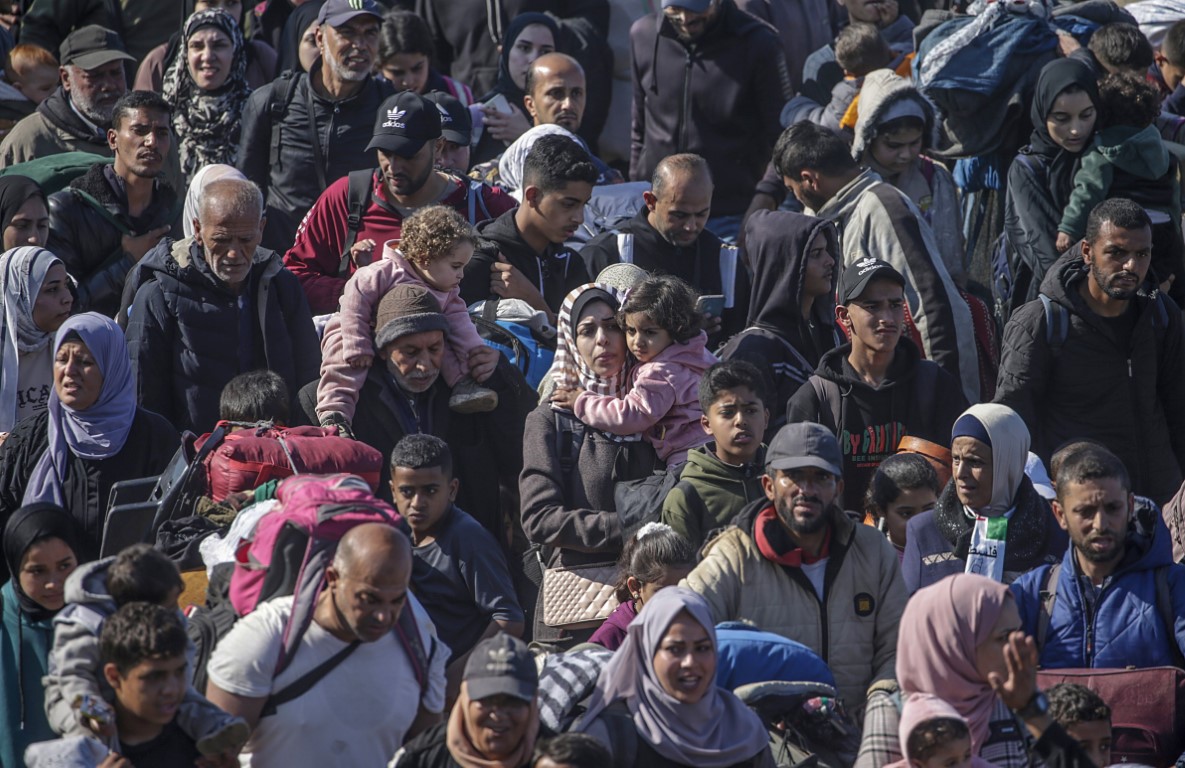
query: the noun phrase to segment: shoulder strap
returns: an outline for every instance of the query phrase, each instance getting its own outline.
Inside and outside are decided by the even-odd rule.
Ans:
[[[468,205],[468,219],[471,225],[476,225],[479,221],[483,221],[492,218],[484,199],[484,184],[479,180],[469,180],[468,185],[467,203]],[[480,206],[481,219],[477,219],[477,211]]]
[[[1043,306],[1046,324],[1045,340],[1053,356],[1057,357],[1068,335],[1069,323],[1069,313],[1061,304],[1054,301],[1044,294],[1038,294]]]
[[[362,224],[362,220],[369,205],[372,193],[373,169],[367,169],[351,171],[348,178],[347,203],[348,207],[347,230],[346,237],[344,241],[337,276],[341,278],[348,277],[351,257],[350,251],[355,243]]]
[[[616,233],[616,238],[618,249],[619,263],[634,263],[633,255],[633,234],[628,232],[622,232],[620,231]]]
[[[130,236],[131,232],[127,224],[121,221],[100,201],[88,192],[76,187],[71,187],[71,192],[86,203],[106,221],[116,228],[122,234]]]
[[[927,185],[933,193],[933,182],[935,174],[934,162],[924,154],[919,156],[919,166],[921,174]]]
[[[812,374],[808,379],[814,391],[819,402],[820,410],[829,409],[832,417],[832,429],[837,435],[841,427],[842,417],[841,413],[842,395],[837,384],[831,380]]]
[[[917,412],[921,415],[923,424],[928,434],[934,432],[932,423],[935,415],[935,401],[939,366],[931,361],[922,361],[932,363],[919,365],[915,381],[915,390],[916,402],[919,408]]]
[[[1056,603],[1058,587],[1063,563],[1059,561],[1051,566],[1047,572],[1041,584],[1041,588],[1038,594],[1039,600],[1039,611],[1036,638],[1038,653],[1044,648],[1048,634],[1053,609]]]
[[[426,651],[423,645],[413,607],[408,600],[401,611],[394,630],[405,652],[412,667],[421,691],[421,698],[426,694],[429,682],[428,678],[431,661],[435,655],[437,648],[434,639],[430,650]]]
[[[1175,623],[1176,618],[1173,606],[1171,589],[1168,580],[1168,574],[1171,564],[1157,568],[1155,572],[1157,605],[1158,611],[1166,630],[1174,660],[1174,666],[1185,670],[1185,656],[1182,652],[1176,638]]]
[[[565,504],[571,504],[569,497],[577,474],[576,469],[584,438],[584,424],[571,415],[555,410],[554,415],[556,434],[556,454],[560,464],[564,485]]]
[[[281,138],[281,122],[294,95],[297,76],[292,70],[284,70],[273,83],[268,106],[268,110],[271,122],[271,127],[269,155],[269,167],[274,168],[279,165]]]
[[[305,694],[330,672],[346,660],[360,645],[361,641],[356,640],[283,689],[269,696],[265,702],[260,717],[267,717],[275,714],[279,706],[299,698]]]

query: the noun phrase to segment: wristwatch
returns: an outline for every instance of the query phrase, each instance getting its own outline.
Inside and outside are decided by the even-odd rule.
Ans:
[[[1044,692],[1038,690],[1025,706],[1013,712],[1022,719],[1028,719],[1045,715],[1049,712],[1049,702]]]

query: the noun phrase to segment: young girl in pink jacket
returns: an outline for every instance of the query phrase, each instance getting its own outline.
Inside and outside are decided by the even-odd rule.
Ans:
[[[453,391],[449,401],[452,410],[469,413],[493,410],[498,401],[497,392],[479,386],[469,375],[469,352],[484,344],[458,292],[464,269],[474,253],[477,237],[470,224],[451,208],[437,205],[421,209],[404,221],[400,240],[385,243],[382,259],[357,270],[345,286],[336,322],[329,322],[322,341],[323,359],[317,393],[317,415],[323,425],[349,425],[353,418],[360,389],[374,358],[373,323],[375,309],[385,294],[397,284],[413,283],[427,288],[440,303],[448,326],[441,374]]]
[[[618,321],[625,330],[627,346],[639,364],[632,369],[630,391],[622,398],[579,390],[559,390],[552,398],[553,403],[571,409],[579,420],[591,427],[616,435],[641,434],[655,449],[659,457],[671,468],[685,462],[689,450],[708,442],[709,436],[701,425],[702,410],[698,398],[699,381],[707,368],[719,360],[706,349],[707,336],[700,328],[700,316],[696,310],[697,294],[691,286],[676,277],[663,275],[645,279],[629,292],[618,314]]]

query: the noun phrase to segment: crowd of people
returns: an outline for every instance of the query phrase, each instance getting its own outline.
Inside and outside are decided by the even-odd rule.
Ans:
[[[606,0],[182,0],[15,0],[0,5],[0,550],[0,766],[107,768],[340,765],[409,768],[901,768],[1171,766],[1185,759],[1185,684],[1185,240],[1182,236],[1181,163],[1185,156],[1185,10],[1163,0],[1120,6],[1108,0],[652,0],[641,10]],[[621,14],[633,17],[614,63]]]

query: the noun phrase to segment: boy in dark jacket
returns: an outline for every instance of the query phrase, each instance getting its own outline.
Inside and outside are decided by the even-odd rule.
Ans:
[[[904,323],[904,277],[886,262],[869,257],[856,261],[841,276],[836,317],[852,339],[824,356],[816,372],[787,403],[787,422],[814,421],[834,430],[843,449],[845,509],[862,509],[864,496],[873,473],[884,458],[895,453],[902,436],[913,435],[944,445],[949,439],[953,423],[967,406],[958,381],[935,363],[922,359],[915,345],[901,339]]]
[[[669,493],[663,504],[662,520],[699,549],[711,531],[729,524],[746,505],[764,495],[760,478],[764,471],[764,436],[769,419],[764,383],[759,370],[748,362],[736,360],[712,365],[700,381],[698,395],[702,410],[701,423],[705,431],[712,435],[713,441],[690,451],[679,481]]]

